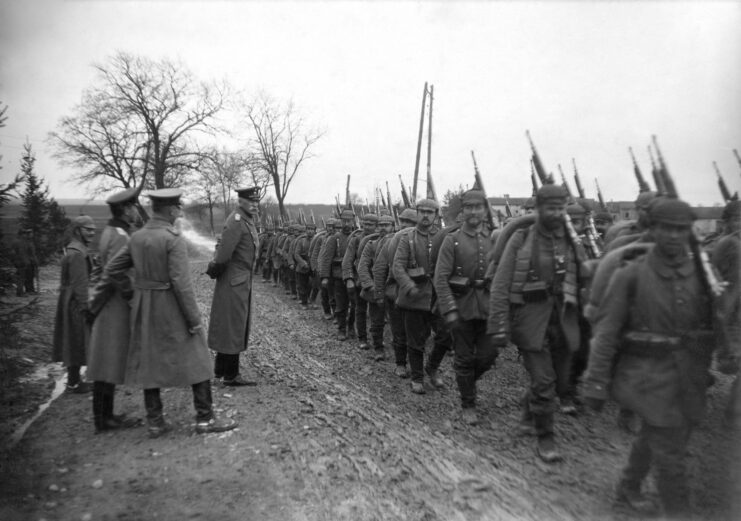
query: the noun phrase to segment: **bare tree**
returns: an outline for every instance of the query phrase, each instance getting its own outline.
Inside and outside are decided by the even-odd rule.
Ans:
[[[291,183],[302,164],[313,155],[310,150],[323,135],[323,131],[309,127],[294,105],[292,101],[282,104],[277,102],[264,93],[260,93],[245,109],[246,115],[253,129],[256,142],[255,151],[255,160],[261,169],[268,174],[272,182],[281,215],[286,217],[284,202]]]
[[[14,179],[10,183],[4,184],[0,184],[0,208],[9,202],[10,199],[14,197],[13,191],[24,181],[24,177],[22,173],[16,175]],[[4,127],[7,119],[7,112],[8,106],[0,102],[0,128]],[[0,169],[2,169],[2,155],[0,155]]]
[[[56,148],[56,156],[68,164],[84,170],[76,177],[79,183],[97,182],[98,190],[108,188],[111,184],[127,187],[146,184],[150,187],[161,188],[184,184],[186,176],[200,165],[201,157],[196,141],[198,134],[213,134],[219,131],[216,117],[223,108],[229,89],[225,83],[215,84],[201,82],[181,63],[164,59],[157,61],[120,52],[103,64],[93,65],[99,74],[96,84],[85,92],[83,103],[76,107],[74,115],[61,119],[58,130],[49,136]]]

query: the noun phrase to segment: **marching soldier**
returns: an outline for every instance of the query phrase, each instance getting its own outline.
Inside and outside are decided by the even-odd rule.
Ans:
[[[642,512],[653,510],[653,504],[641,494],[641,486],[652,465],[656,468],[656,484],[665,513],[671,517],[689,513],[689,493],[684,458],[691,428],[703,417],[714,338],[711,313],[712,304],[702,276],[689,252],[691,227],[695,217],[689,205],[682,201],[667,198],[655,202],[650,209],[650,228],[655,244],[648,254],[615,271],[607,293],[611,296],[601,306],[602,317],[595,327],[583,392],[585,404],[598,411],[610,394],[624,407],[634,411],[642,420],[642,428],[633,445],[617,491],[617,499]]]
[[[554,416],[557,406],[556,396],[564,396],[568,393],[571,355],[580,345],[579,314],[579,278],[578,267],[581,260],[568,236],[564,221],[567,193],[563,187],[547,183],[538,190],[536,198],[536,224],[517,230],[508,241],[495,273],[491,288],[488,330],[498,348],[506,347],[510,338],[518,348],[530,377],[530,386],[524,397],[520,427],[523,434],[535,431],[537,438],[536,452],[543,461],[550,463],[562,459],[555,440],[554,427]]]
[[[322,282],[322,287],[329,288],[331,278],[334,291],[335,305],[335,317],[337,321],[339,340],[348,340],[348,294],[342,279],[342,260],[348,244],[350,235],[353,230],[354,214],[352,210],[346,209],[341,212],[341,230],[328,237],[325,242],[323,254],[319,260],[319,272]]]
[[[218,378],[223,378],[224,386],[235,386],[256,385],[256,381],[243,378],[240,373],[239,362],[239,354],[247,349],[249,338],[251,314],[252,282],[254,271],[254,263],[259,244],[254,222],[257,218],[260,198],[259,188],[255,187],[237,188],[238,206],[227,218],[222,233],[222,238],[213,260],[208,267],[207,274],[217,280],[212,302],[209,326],[208,345],[216,353],[214,374]]]
[[[433,239],[441,231],[433,224],[439,211],[439,203],[430,199],[421,199],[416,205],[418,220],[415,228],[404,234],[400,241],[392,263],[392,272],[399,286],[396,302],[401,310],[407,341],[409,363],[411,371],[411,391],[416,394],[425,394],[424,375],[426,374],[435,388],[443,388],[445,384],[437,371],[451,344],[451,337],[440,316],[432,312],[432,302],[433,292],[432,277],[434,268],[430,258]],[[425,343],[431,332],[435,332],[433,347],[426,365],[424,365]]]
[[[714,265],[718,270],[722,279],[728,283],[720,303],[723,318],[721,326],[723,330],[721,346],[718,355],[718,369],[725,373],[735,375],[731,388],[729,401],[725,411],[725,421],[728,426],[736,430],[741,430],[741,385],[738,374],[741,355],[741,287],[740,283],[741,271],[741,201],[733,200],[727,204],[723,212],[724,227],[726,234],[716,244],[713,250],[712,259]]]
[[[269,257],[272,261],[273,277],[273,286],[277,287],[279,283],[283,281],[283,259],[281,252],[284,243],[288,236],[285,229],[282,225],[277,228],[275,237],[271,244],[269,252]]]
[[[362,231],[353,234],[348,242],[347,248],[343,257],[342,265],[343,281],[346,286],[349,298],[355,311],[355,325],[360,349],[366,349],[370,347],[367,341],[367,324],[368,302],[360,296],[360,291],[356,289],[358,285],[358,264],[362,253],[362,249],[370,238],[375,236],[378,218],[375,214],[367,213],[362,218]]]
[[[605,233],[605,251],[609,251],[620,247],[626,244],[636,241],[649,227],[648,216],[649,209],[652,203],[659,195],[657,192],[649,191],[644,191],[639,194],[635,202],[637,217],[636,221],[621,221],[611,226]]]
[[[614,223],[612,215],[606,211],[600,211],[595,213],[594,217],[594,221],[595,227],[599,235],[600,239],[604,242],[608,231],[612,227]]]
[[[196,433],[221,432],[235,428],[238,424],[230,419],[219,419],[214,415],[210,379],[213,374],[199,309],[191,281],[186,242],[173,224],[182,213],[180,199],[182,191],[178,189],[160,189],[150,193],[153,215],[143,228],[133,233],[129,242],[105,267],[98,291],[106,291],[113,283],[125,287],[130,267],[134,269],[134,286],[131,315],[132,325],[125,384],[143,387],[149,437],[156,438],[171,430],[172,426],[164,420],[160,388],[191,385],[196,413]]]
[[[405,208],[399,216],[401,229],[386,241],[386,245],[380,249],[372,268],[374,285],[377,291],[383,291],[385,307],[388,313],[395,359],[395,375],[401,378],[409,378],[409,372],[407,365],[408,354],[407,349],[407,341],[401,309],[397,306],[396,301],[398,294],[398,285],[390,268],[402,237],[416,225],[417,213],[414,209]]]
[[[260,241],[259,254],[262,266],[262,282],[270,282],[272,275],[272,263],[269,254],[270,247],[275,238],[274,231],[272,225],[268,225],[263,237]]]
[[[38,269],[39,264],[32,238],[32,231],[30,228],[22,227],[18,229],[18,237],[14,242],[12,246],[12,258],[13,264],[16,269],[16,295],[20,297],[25,293],[32,294],[36,292],[34,280]]]
[[[308,224],[304,228],[304,233],[298,236],[294,244],[293,251],[293,258],[295,267],[297,291],[300,303],[304,309],[309,309],[310,282],[311,270],[309,252],[309,246],[317,228],[314,225]]]
[[[73,219],[71,226],[72,239],[66,248],[61,263],[61,284],[55,320],[52,362],[62,362],[67,369],[67,380],[66,391],[79,394],[90,392],[92,388],[90,383],[81,381],[80,368],[87,365],[87,356],[90,332],[88,328],[94,317],[88,308],[88,289],[93,263],[88,249],[93,241],[96,229],[93,219],[85,214]]]
[[[321,282],[321,277],[319,273],[319,260],[322,256],[325,249],[327,239],[333,235],[336,231],[337,219],[331,218],[327,220],[325,230],[315,235],[310,245],[310,263],[315,283],[319,289],[321,304],[324,314],[324,318],[328,320],[332,320],[334,306],[333,287],[328,286],[324,287]],[[331,284],[332,280],[330,277],[327,284]]]
[[[382,248],[384,248],[393,228],[394,221],[390,215],[381,215],[378,219],[378,232],[373,239],[369,239],[362,250],[358,267],[358,282],[361,289],[360,297],[367,302],[370,319],[370,333],[375,353],[374,358],[376,362],[385,360],[383,336],[385,321],[384,293],[383,286],[377,287],[374,282],[373,268]]]
[[[115,386],[124,383],[130,336],[130,309],[128,301],[124,297],[121,288],[117,287],[103,293],[94,292],[90,300],[90,310],[96,317],[92,327],[90,342],[90,352],[87,376],[93,383],[93,415],[95,428],[97,432],[135,425],[121,416],[114,415],[114,404]],[[136,205],[138,193],[136,189],[132,188],[115,193],[106,200],[111,212],[111,218],[102,233],[98,248],[103,267],[129,242],[129,236],[138,216]],[[131,286],[130,281],[125,289],[130,291]]]
[[[494,246],[488,228],[484,226],[486,198],[483,191],[470,190],[462,194],[463,224],[459,229],[447,235],[441,246],[435,269],[434,281],[438,307],[453,337],[455,374],[461,398],[463,421],[471,425],[478,423],[476,408],[476,382],[494,363],[499,351],[486,333],[489,305],[489,281],[484,278],[488,262],[487,257]]]

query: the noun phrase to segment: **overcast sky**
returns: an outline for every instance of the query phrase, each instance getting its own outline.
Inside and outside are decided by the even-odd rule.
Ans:
[[[655,133],[681,195],[692,203],[712,204],[722,202],[711,161],[717,161],[731,190],[741,190],[741,169],[731,151],[741,147],[741,2],[300,2],[148,2],[3,0],[0,4],[0,101],[9,106],[7,127],[0,129],[1,181],[6,182],[17,172],[23,143],[27,136],[37,153],[37,169],[57,198],[81,197],[86,189],[68,182],[69,174],[51,158],[46,136],[80,100],[81,92],[95,81],[91,64],[103,62],[118,50],[151,57],[180,59],[203,79],[225,79],[250,93],[262,88],[278,98],[292,98],[310,120],[328,130],[290,188],[287,203],[330,202],[344,189],[347,174],[352,174],[352,191],[368,197],[377,184],[398,191],[398,175],[412,183],[423,82],[434,84],[432,172],[438,194],[474,182],[470,150],[475,150],[488,195],[529,196],[529,149],[524,130],[529,129],[547,168],[555,172],[560,162],[569,174],[575,157],[588,195],[593,197],[596,176],[607,199],[632,200],[638,194],[627,149],[631,145],[650,179],[647,146]]]

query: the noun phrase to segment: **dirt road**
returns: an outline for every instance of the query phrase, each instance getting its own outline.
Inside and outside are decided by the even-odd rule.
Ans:
[[[216,407],[220,413],[238,418],[240,429],[228,433],[202,436],[193,434],[192,398],[188,389],[169,389],[163,393],[166,415],[177,429],[162,439],[150,440],[144,428],[94,435],[90,396],[63,395],[52,403],[15,447],[0,454],[0,520],[178,520],[187,519],[250,520],[354,520],[634,519],[612,504],[612,491],[632,438],[615,427],[615,408],[609,406],[601,415],[557,416],[557,431],[566,460],[550,467],[534,458],[533,439],[515,436],[519,399],[526,381],[515,351],[505,351],[480,386],[481,425],[470,427],[461,424],[451,356],[444,361],[442,373],[449,387],[420,396],[410,393],[407,381],[393,376],[393,361],[375,362],[352,341],[336,342],[332,324],[322,319],[320,311],[304,311],[279,288],[257,281],[251,346],[242,366],[259,380],[258,387],[233,389],[214,385]],[[709,417],[693,434],[688,461],[692,474],[693,500],[700,519],[736,519],[730,499],[740,497],[738,439],[720,428],[721,411],[730,381],[720,374],[711,391]],[[25,355],[40,366],[49,352],[58,274],[53,267],[42,274],[44,292],[22,323]],[[26,406],[4,410],[2,436],[6,447],[14,429],[29,417],[62,371],[53,365],[51,377],[24,383]],[[117,393],[117,412],[143,417],[141,391],[121,387]],[[201,310],[207,318],[213,284],[203,273],[204,263],[192,263]]]

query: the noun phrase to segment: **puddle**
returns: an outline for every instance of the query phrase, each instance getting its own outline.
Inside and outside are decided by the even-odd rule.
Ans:
[[[54,388],[48,400],[40,405],[36,413],[16,430],[11,437],[7,448],[10,450],[22,439],[26,432],[30,427],[52,403],[56,399],[64,392],[66,384],[66,373],[64,372],[56,377]],[[49,364],[37,368],[34,372],[22,379],[25,382],[45,379],[50,375],[56,373],[53,369],[58,368],[59,364]]]

